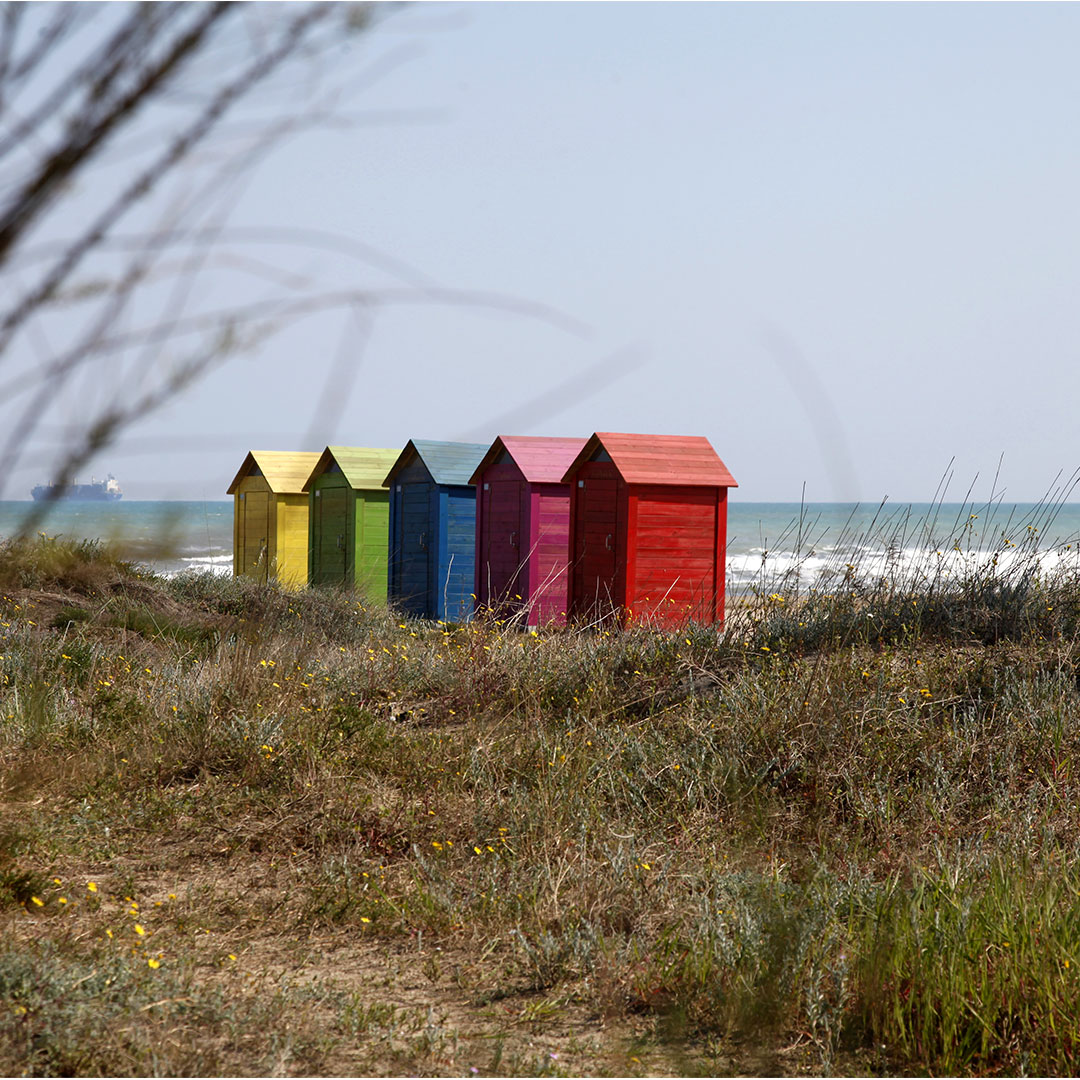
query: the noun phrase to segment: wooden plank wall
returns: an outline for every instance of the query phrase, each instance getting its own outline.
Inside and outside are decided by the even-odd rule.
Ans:
[[[637,621],[655,622],[667,626],[681,625],[688,621],[711,622],[715,620],[717,609],[717,508],[719,488],[648,485],[633,485],[630,489],[631,510],[628,543],[632,561],[627,604]]]

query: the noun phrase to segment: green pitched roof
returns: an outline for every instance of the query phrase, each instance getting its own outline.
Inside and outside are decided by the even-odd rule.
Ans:
[[[414,457],[419,457],[437,485],[469,486],[471,477],[488,450],[490,445],[426,440],[410,440],[395,461],[384,482],[388,487],[396,471],[408,464]]]
[[[381,490],[387,470],[392,466],[400,452],[394,449],[338,446],[328,446],[319,457],[304,486],[304,490],[309,490],[316,477],[326,470],[332,462],[336,463],[344,475],[350,487],[356,490]]]

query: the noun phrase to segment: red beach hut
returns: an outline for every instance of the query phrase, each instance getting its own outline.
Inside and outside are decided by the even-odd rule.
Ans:
[[[673,627],[691,621],[707,623],[722,622],[724,614],[727,490],[738,485],[706,437],[597,433],[588,440],[562,478],[571,485],[570,534],[569,614],[581,620],[615,615],[619,620]]]
[[[569,537],[570,486],[562,481],[564,474],[586,442],[581,438],[523,437],[501,436],[496,438],[470,479],[477,488],[476,513],[476,608],[497,608],[511,615],[522,611],[528,625],[565,621],[568,597],[567,568]]]

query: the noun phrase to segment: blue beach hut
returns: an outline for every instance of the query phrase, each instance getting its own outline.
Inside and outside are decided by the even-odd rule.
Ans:
[[[469,481],[486,453],[489,445],[410,439],[383,482],[390,489],[389,514],[388,601],[409,614],[453,622],[466,620],[472,614],[475,570],[476,490]]]

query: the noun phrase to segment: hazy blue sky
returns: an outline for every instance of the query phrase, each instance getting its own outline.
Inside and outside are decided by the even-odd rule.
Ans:
[[[400,447],[411,437],[488,440],[500,433],[573,435],[614,430],[707,435],[739,481],[741,501],[826,499],[929,500],[953,457],[958,499],[976,472],[989,478],[1003,453],[1002,481],[1010,499],[1036,499],[1058,474],[1080,466],[1078,323],[1080,316],[1080,7],[1075,5],[779,4],[499,4],[412,6],[351,46],[345,65],[391,58],[386,75],[351,98],[350,110],[417,110],[395,119],[297,136],[271,154],[234,208],[232,224],[315,229],[374,246],[440,286],[516,298],[561,317],[406,294],[389,271],[310,245],[228,249],[260,259],[260,278],[221,272],[210,290],[215,301],[272,294],[269,266],[339,289],[399,290],[374,315],[366,339],[357,316],[336,309],[305,320],[224,366],[94,464],[117,474],[129,497],[220,497],[248,448],[317,449],[328,443]],[[5,494],[21,498],[41,473],[29,468]],[[322,396],[323,381],[345,366],[356,376]]]

